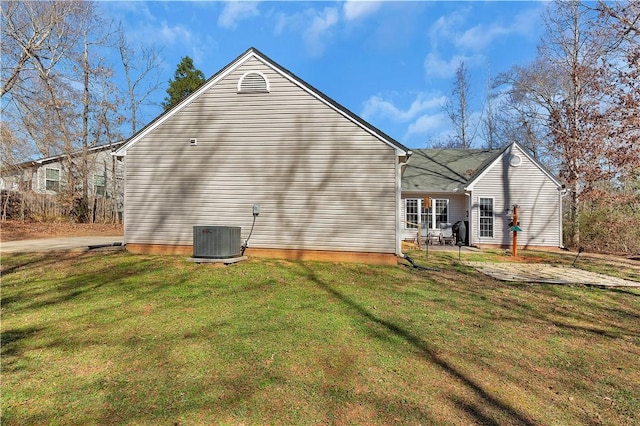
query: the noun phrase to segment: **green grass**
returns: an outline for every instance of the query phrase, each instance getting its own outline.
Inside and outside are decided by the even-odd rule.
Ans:
[[[125,253],[2,255],[2,424],[400,424],[639,424],[640,401],[640,290],[502,283],[483,276],[457,261],[458,252],[415,255],[416,260],[438,270],[418,271],[401,266],[383,267],[349,264],[254,260],[222,268],[188,263],[179,256],[136,256]],[[500,253],[464,255],[470,260],[499,259]],[[574,259],[557,254],[555,260],[569,264]]]

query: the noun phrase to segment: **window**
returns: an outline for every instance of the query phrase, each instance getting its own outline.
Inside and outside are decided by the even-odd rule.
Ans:
[[[448,214],[448,201],[450,200],[444,199],[435,199],[433,205],[435,208],[435,217],[432,223],[434,229],[439,228],[441,223],[449,223]]]
[[[418,214],[419,200],[415,199],[406,199],[406,228],[417,228],[418,218]]]
[[[479,221],[480,237],[486,237],[493,238],[494,234],[494,213],[493,198],[479,198]]]
[[[448,207],[449,199],[436,199],[432,200],[431,208],[424,204],[424,199],[406,199],[406,228],[416,228],[416,225],[411,225],[411,223],[418,223],[418,212],[420,212],[420,223],[423,228],[432,229],[439,228],[441,222],[444,223],[448,223]]]
[[[106,180],[104,175],[94,175],[94,191],[95,195],[100,196],[104,196],[105,194]]]
[[[45,189],[49,191],[53,191],[58,192],[60,191],[60,169],[46,168],[45,171]]]

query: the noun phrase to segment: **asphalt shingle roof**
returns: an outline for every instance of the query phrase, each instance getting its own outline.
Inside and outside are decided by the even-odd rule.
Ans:
[[[503,149],[495,150],[487,150],[473,149],[469,150],[455,149],[423,149],[414,151],[408,162],[402,178],[402,191],[431,192],[461,192],[470,181],[485,168],[501,153]]]

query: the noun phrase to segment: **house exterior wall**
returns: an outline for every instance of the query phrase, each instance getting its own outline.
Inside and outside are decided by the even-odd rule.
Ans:
[[[2,180],[2,189],[25,192],[32,191],[36,193],[54,195],[63,190],[68,181],[68,166],[60,156],[51,158],[25,163],[3,173]],[[97,196],[117,197],[118,203],[122,206],[124,181],[124,163],[111,155],[111,148],[92,148],[88,154],[88,195]],[[46,182],[46,175],[47,169],[59,170],[59,191],[47,189]],[[96,193],[96,175],[104,177],[104,193]],[[78,153],[73,153],[74,168],[80,170],[81,158]]]
[[[12,191],[27,191],[32,189],[36,180],[36,176],[37,168],[33,167],[27,168],[20,168],[8,170],[3,170],[3,174],[0,180],[0,189]]]
[[[557,184],[524,154],[517,145],[513,145],[472,187],[471,242],[475,245],[492,245],[507,246],[511,244],[512,232],[508,229],[512,218],[512,207],[518,205],[520,227],[522,231],[518,233],[518,246],[538,246],[557,247],[561,246],[561,224],[560,193]],[[479,198],[494,198],[494,237],[480,237]],[[515,167],[510,164],[511,154],[516,154],[522,159],[522,163]]]
[[[260,209],[249,244],[249,255],[252,249],[319,250],[383,253],[395,253],[398,216],[396,179],[398,163],[395,150],[260,60],[251,57],[131,146],[126,153],[125,238],[128,246],[158,245],[189,246],[193,244],[193,225],[241,226],[243,240],[247,238],[252,226],[252,206],[259,203]],[[246,71],[259,71],[269,80],[270,93],[237,93],[239,79]],[[197,145],[190,145],[190,138],[197,138]]]
[[[121,198],[124,174],[124,169],[122,161],[115,159],[111,154],[109,149],[88,153],[88,189],[89,195],[96,195],[95,175],[105,176],[105,189],[110,196],[114,191],[114,178],[115,180],[115,191]],[[60,171],[60,188],[67,184],[68,180],[68,172],[67,167],[62,160],[43,163],[36,166],[31,188],[34,192],[43,193],[55,194],[57,191],[47,190],[46,185],[46,169],[55,169]],[[79,169],[81,162],[80,157],[75,157],[73,160],[75,167]]]

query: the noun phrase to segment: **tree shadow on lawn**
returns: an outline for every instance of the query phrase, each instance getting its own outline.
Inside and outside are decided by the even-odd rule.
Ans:
[[[2,257],[2,269],[0,270],[0,274],[4,277],[13,273],[22,268],[41,266],[50,266],[59,262],[61,255],[60,253],[50,252],[42,254],[26,253],[20,253],[4,255]]]
[[[74,268],[65,276],[55,279],[56,284],[42,288],[37,286],[35,282],[19,282],[15,284],[9,283],[4,285],[11,287],[5,290],[1,302],[3,309],[12,309],[15,313],[53,306],[85,296],[89,295],[102,287],[123,281],[130,277],[136,277],[143,269],[145,274],[160,270],[165,266],[160,262],[154,262],[149,259],[143,260],[136,258],[122,264],[120,268],[114,268],[109,262],[105,262],[103,266],[97,267],[90,265],[84,268],[86,263],[95,263],[99,258],[94,253],[84,252],[80,253],[52,253],[34,256],[29,254],[28,260],[9,267],[10,274],[23,267],[36,268],[43,268],[46,273],[54,269],[58,263],[74,263]],[[118,252],[100,255],[100,258],[111,255],[118,256]],[[16,305],[25,304],[18,307],[13,307]],[[81,272],[85,268],[88,272]],[[43,276],[43,280],[50,278]]]
[[[521,321],[524,317],[571,331],[586,332],[609,338],[619,338],[623,333],[632,336],[640,336],[640,328],[626,327],[614,318],[639,318],[636,300],[627,298],[626,295],[640,296],[640,294],[624,289],[592,286],[542,283],[504,282],[485,275],[469,266],[460,264],[456,272],[474,281],[452,280],[446,271],[431,272],[428,278],[440,282],[446,282],[456,292],[467,295],[475,299],[486,298],[488,290],[493,294],[492,301],[494,306],[502,310],[501,320],[512,320]],[[597,311],[595,317],[586,313],[584,309],[577,309],[575,304],[589,304],[589,311]],[[486,320],[496,319],[493,313],[481,313]],[[536,304],[545,308],[532,307]],[[567,302],[571,302],[571,306],[567,307]],[[634,324],[633,320],[627,324]],[[597,317],[597,323],[593,321]]]
[[[436,365],[449,375],[460,382],[480,398],[484,406],[497,410],[506,416],[511,424],[529,425],[533,426],[537,423],[523,413],[492,395],[480,385],[463,373],[451,363],[439,356],[433,348],[424,340],[396,324],[375,315],[349,297],[340,292],[324,281],[307,265],[301,264],[305,268],[308,278],[330,295],[344,303],[359,315],[386,328],[391,333],[401,338],[416,348],[425,359]],[[488,414],[483,414],[476,410],[466,410],[464,411],[475,417],[477,421],[483,424],[500,424],[501,421],[491,419]]]

